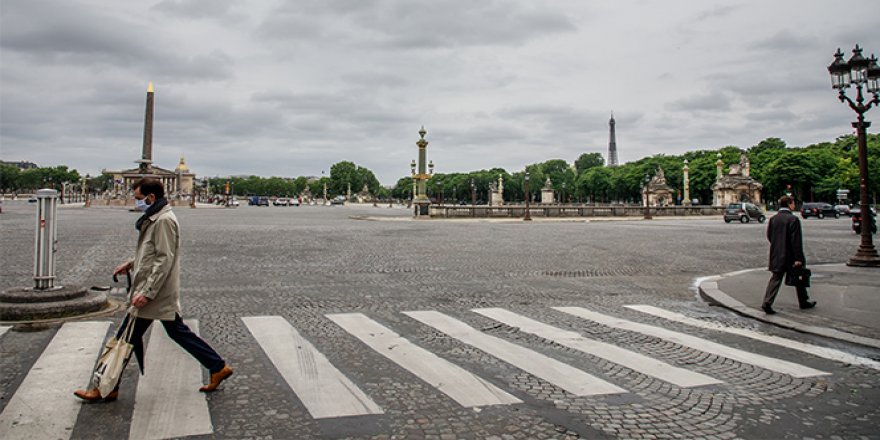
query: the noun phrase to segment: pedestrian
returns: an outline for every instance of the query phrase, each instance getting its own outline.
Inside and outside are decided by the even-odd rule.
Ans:
[[[191,331],[182,319],[179,298],[180,258],[179,247],[180,243],[179,224],[164,194],[164,187],[158,179],[144,178],[134,183],[133,188],[137,208],[145,213],[135,223],[139,233],[135,258],[118,265],[113,275],[132,272],[133,276],[129,300],[133,313],[129,315],[120,327],[120,333],[125,327],[128,319],[134,317],[135,321],[131,338],[131,343],[142,374],[145,360],[142,337],[154,320],[159,320],[170,338],[200,362],[210,373],[210,382],[198,391],[209,392],[216,390],[220,383],[232,375],[233,371],[220,355],[202,339]],[[119,384],[103,400],[97,388],[93,387],[87,390],[76,390],[73,394],[86,401],[115,401],[118,397]]]
[[[799,220],[792,212],[795,208],[795,203],[793,198],[787,195],[780,198],[778,203],[779,209],[776,215],[770,219],[767,229],[767,237],[770,242],[769,259],[769,270],[772,274],[767,286],[762,308],[765,313],[771,315],[776,313],[772,306],[786,273],[796,270],[805,269],[806,262],[803,250],[801,225]],[[815,307],[817,301],[810,301],[806,286],[795,285],[800,309],[809,309]]]

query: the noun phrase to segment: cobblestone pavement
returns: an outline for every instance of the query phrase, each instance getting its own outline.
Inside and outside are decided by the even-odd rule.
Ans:
[[[237,209],[176,209],[183,231],[182,303],[186,318],[197,318],[202,333],[237,371],[221,390],[206,397],[214,432],[204,438],[513,439],[673,439],[880,439],[880,375],[876,369],[843,364],[762,342],[665,320],[622,307],[631,304],[652,305],[699,319],[784,337],[880,361],[880,351],[805,335],[749,320],[700,302],[693,288],[695,278],[765,265],[767,248],[763,224],[724,224],[720,219],[595,222],[517,222],[370,221],[350,219],[352,215],[408,217],[406,209],[381,207],[241,207]],[[384,411],[378,415],[316,419],[311,415],[240,319],[253,316],[282,316]],[[428,351],[471,372],[519,399],[523,403],[466,408],[336,326],[325,314],[360,312]],[[110,208],[62,208],[59,212],[58,276],[64,284],[109,285],[111,268],[134,252],[136,213]],[[623,393],[581,397],[401,313],[415,310],[435,310],[491,335],[568,364],[627,390]],[[470,310],[489,307],[502,308],[541,322],[721,380],[719,384],[685,388],[493,320]],[[829,372],[823,376],[795,377],[641,333],[616,329],[551,309],[558,306],[578,306],[612,316],[690,334],[732,347]],[[0,221],[2,288],[31,285],[34,206],[5,202]],[[60,326],[56,324],[28,330],[13,328],[0,337],[0,410],[4,409]],[[82,405],[70,438],[125,438],[131,423],[138,380],[133,368],[127,369],[120,400],[111,405]],[[815,264],[844,262],[858,243],[845,218],[803,221],[807,260]]]

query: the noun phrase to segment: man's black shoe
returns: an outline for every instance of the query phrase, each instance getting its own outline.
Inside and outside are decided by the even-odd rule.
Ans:
[[[816,301],[808,301],[805,303],[800,305],[800,309],[810,309],[815,307],[817,303]]]
[[[773,307],[767,306],[762,306],[761,308],[766,314],[771,315],[776,314],[776,311],[771,308]]]

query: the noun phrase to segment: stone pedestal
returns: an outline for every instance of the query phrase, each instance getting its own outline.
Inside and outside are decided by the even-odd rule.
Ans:
[[[503,206],[504,202],[503,200],[503,196],[502,192],[497,190],[492,190],[491,195],[490,205],[495,206]]]
[[[551,204],[555,203],[554,189],[543,188],[541,191],[541,203],[544,204]]]
[[[0,321],[26,321],[61,318],[79,315],[99,311],[109,306],[107,294],[104,292],[73,285],[56,287],[44,290],[40,290],[29,288],[15,288],[0,292]]]

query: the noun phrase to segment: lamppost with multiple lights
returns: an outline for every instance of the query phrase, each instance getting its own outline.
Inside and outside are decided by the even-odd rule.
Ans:
[[[866,129],[870,126],[870,122],[865,121],[864,114],[874,106],[880,104],[880,68],[877,57],[873,55],[868,59],[862,55],[862,49],[857,44],[853,50],[853,54],[848,61],[843,61],[844,54],[839,48],[834,55],[834,60],[828,68],[832,81],[832,88],[839,91],[838,98],[858,114],[857,121],[851,124],[857,131],[858,154],[860,182],[860,208],[862,220],[861,237],[861,243],[856,253],[848,260],[847,265],[852,266],[880,267],[880,256],[874,246],[872,234],[873,214],[870,209],[868,187],[867,138]],[[856,89],[856,96],[855,101],[846,95],[846,90],[854,85]],[[873,98],[866,101],[866,97],[863,93],[863,87],[867,93],[872,94]]]
[[[471,212],[473,217],[475,214],[476,196],[475,187],[475,183],[473,178],[471,178],[469,184],[471,192],[472,204],[472,208]]]
[[[523,220],[526,221],[531,221],[530,210],[530,200],[531,196],[529,187],[530,175],[528,171],[526,171],[524,177],[524,182],[525,190],[524,188],[525,208],[525,212]]]
[[[427,164],[426,150],[429,143],[424,137],[427,133],[423,126],[419,131],[420,139],[416,142],[418,149],[418,171],[416,174],[415,160],[411,163],[411,167],[414,183],[414,194],[413,202],[415,205],[415,216],[428,216],[430,201],[427,196],[427,180],[431,178],[434,168],[433,161]],[[430,169],[430,174],[427,170]]]

